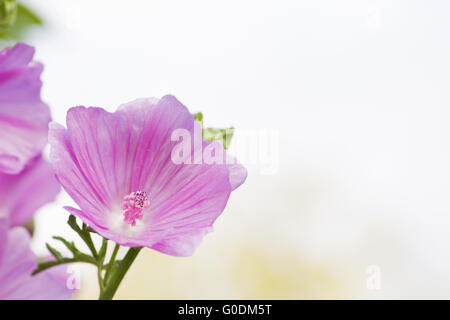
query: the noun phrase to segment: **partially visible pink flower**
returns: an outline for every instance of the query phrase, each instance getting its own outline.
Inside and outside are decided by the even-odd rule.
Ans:
[[[75,291],[67,289],[66,280],[60,276],[60,268],[50,269],[34,276],[30,275],[37,266],[37,258],[29,248],[30,238],[28,232],[22,227],[17,227],[8,230],[7,223],[4,218],[0,223],[0,300],[36,300],[44,299],[49,300],[70,299]]]
[[[16,175],[11,175],[0,172],[0,217],[8,217],[11,226],[15,226],[24,224],[31,220],[35,212],[43,205],[53,201],[60,190],[60,186],[54,175],[51,165],[40,156],[31,160],[22,172]]]
[[[40,63],[33,62],[34,48],[19,42],[13,47],[0,51],[0,172],[15,174],[20,172],[30,160],[39,155],[47,141],[48,125],[50,118],[50,112],[48,106],[42,102],[40,97],[41,83],[40,77],[43,67]]]
[[[121,106],[115,113],[109,113],[102,109],[78,107],[70,109],[67,116],[67,129],[56,123],[50,125],[49,140],[51,147],[51,159],[58,179],[81,209],[65,208],[71,213],[79,217],[99,234],[124,246],[145,246],[170,255],[181,256],[191,255],[206,233],[211,231],[214,222],[224,209],[231,192],[245,181],[248,172],[239,164],[205,164],[177,164],[172,161],[171,154],[177,142],[171,140],[172,133],[177,129],[182,129],[194,135],[194,130],[200,129],[200,148],[205,149],[212,144],[217,144],[218,151],[228,158],[220,143],[201,141],[201,128],[190,112],[174,96],[166,96],[161,99],[139,99]],[[196,145],[185,156],[194,156]]]

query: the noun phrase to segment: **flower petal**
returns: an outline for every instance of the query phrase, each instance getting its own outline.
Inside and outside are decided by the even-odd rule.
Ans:
[[[17,67],[26,66],[31,62],[34,55],[34,48],[23,43],[19,42],[14,47],[5,49],[0,52],[0,72],[10,69],[17,68]]]
[[[7,237],[7,233],[9,226],[9,222],[7,217],[4,217],[0,216],[0,265],[1,265],[3,257],[4,257],[4,253],[6,245]]]
[[[206,234],[213,231],[213,227],[208,227],[204,228],[194,228],[190,231],[187,227],[181,232],[177,232],[167,236],[162,240],[156,244],[151,247],[158,251],[169,255],[183,257],[191,256],[195,250],[200,244]]]
[[[0,299],[14,300],[19,299],[68,299],[73,295],[73,291],[67,289],[65,281],[58,276],[58,270],[51,270],[43,272],[36,276],[31,276],[32,271],[37,267],[37,258],[32,252],[29,247],[30,237],[26,230],[21,227],[16,227],[8,231],[6,245],[3,252],[3,257],[0,264]]]
[[[59,181],[82,209],[66,208],[73,214],[78,216],[104,237],[111,239],[122,245],[133,246],[146,246],[173,255],[190,255],[206,233],[210,231],[213,223],[223,210],[233,187],[237,187],[245,179],[246,171],[239,165],[228,165],[224,162],[207,164],[175,163],[172,159],[172,151],[179,142],[171,140],[174,130],[182,129],[189,133],[193,140],[188,156],[194,159],[197,152],[209,147],[213,142],[202,141],[200,124],[196,122],[185,106],[172,96],[165,96],[161,100],[151,99],[139,99],[123,105],[114,113],[109,113],[99,108],[76,107],[69,110],[67,118],[67,130],[55,124],[50,125],[51,158]],[[123,211],[121,207],[123,198],[131,193],[140,190],[145,191],[150,201],[150,207],[144,210],[144,218],[133,227],[123,221]],[[222,146],[218,144],[216,151],[222,154],[226,154]]]
[[[59,181],[66,191],[84,211],[91,221],[100,221],[104,218],[105,206],[97,196],[95,190],[79,165],[70,142],[67,130],[59,124],[52,122],[49,126],[49,142],[51,146],[50,159],[56,174]]]
[[[7,295],[4,299],[13,300],[64,300],[71,299],[74,293],[74,290],[69,289],[68,290],[65,277],[61,277],[61,271],[65,271],[65,266],[59,266],[40,273],[34,276],[29,277],[18,287]]]
[[[31,161],[25,169],[19,175],[12,175],[0,173],[0,211],[9,217],[11,226],[21,225],[29,221],[37,210],[42,206],[54,200],[60,190],[60,186],[55,177],[51,165],[39,156]]]
[[[40,96],[41,82],[40,77],[43,67],[40,63],[30,62],[34,52],[33,48],[23,44],[17,44],[14,48],[3,50],[0,54],[0,133],[0,171],[12,174],[16,174],[22,170],[28,161],[39,154],[47,141],[48,124],[50,120],[50,112],[48,106],[41,101]]]
[[[248,174],[246,169],[243,165],[238,162],[236,158],[230,155],[227,155],[227,165],[229,172],[230,183],[233,191],[234,190],[238,188],[238,187],[244,183],[246,179]]]

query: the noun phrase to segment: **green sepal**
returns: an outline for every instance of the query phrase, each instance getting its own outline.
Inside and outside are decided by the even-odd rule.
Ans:
[[[203,114],[200,112],[193,114],[195,120],[199,122],[201,124],[202,128],[202,136],[204,140],[209,141],[221,141],[223,146],[225,150],[227,150],[231,142],[234,132],[234,127],[226,128],[227,129],[211,128],[204,128],[203,119]]]
[[[22,4],[15,3],[16,7],[15,12],[8,13],[8,9],[9,8],[5,7],[3,3],[14,2],[17,1],[5,0],[0,0],[1,5],[0,6],[0,11],[4,10],[4,14],[7,14],[9,17],[0,18],[4,20],[0,23],[0,39],[11,40],[22,40],[26,37],[27,33],[31,28],[35,26],[39,26],[43,24],[43,22],[39,16],[34,12],[30,9]],[[15,9],[9,9],[10,11]]]

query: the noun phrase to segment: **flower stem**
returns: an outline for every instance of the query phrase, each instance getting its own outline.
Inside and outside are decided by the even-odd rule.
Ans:
[[[89,233],[90,232],[86,232],[86,236],[81,239],[83,239],[90,250],[94,258],[97,258],[98,256],[96,249],[94,245],[91,237]]]
[[[107,267],[104,279],[104,283],[106,284],[109,278],[110,273],[116,258],[118,252],[120,248],[120,245],[118,244],[116,244],[113,252]]]
[[[107,249],[108,241],[107,239],[103,238],[102,245],[98,255],[98,271],[97,273],[100,290],[101,291],[103,290],[104,286],[104,281],[102,277],[102,275],[103,265]]]
[[[117,268],[112,271],[104,288],[100,293],[99,300],[111,300],[115,294],[120,284],[128,270],[142,248],[136,247],[138,248],[130,248],[124,258],[119,263]]]

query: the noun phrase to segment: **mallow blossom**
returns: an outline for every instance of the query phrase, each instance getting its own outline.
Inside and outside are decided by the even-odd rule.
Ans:
[[[201,137],[201,127],[185,106],[172,96],[166,96],[160,99],[139,99],[120,106],[116,112],[110,113],[100,108],[75,107],[68,110],[66,128],[56,123],[50,123],[49,140],[51,147],[50,158],[59,181],[80,208],[66,207],[69,212],[76,216],[102,236],[124,246],[135,247],[147,247],[174,256],[190,256],[207,233],[212,230],[212,225],[224,209],[231,192],[245,181],[247,174],[246,169],[229,156],[218,141],[203,141]],[[176,131],[193,135],[200,130],[200,144],[190,139],[181,148]],[[195,161],[201,156],[211,152],[205,161]]]
[[[11,226],[22,225],[30,221],[37,210],[44,205],[53,201],[60,190],[60,186],[54,175],[51,165],[40,156],[38,156],[30,161],[25,168],[19,174],[13,175],[0,173],[0,218],[7,217]]]
[[[11,174],[16,174],[22,171],[29,161],[39,155],[47,142],[48,123],[50,122],[50,114],[49,107],[41,101],[40,95],[41,85],[40,75],[43,69],[42,64],[33,61],[34,48],[19,42],[13,47],[0,51],[0,172]]]
[[[70,299],[75,291],[67,289],[66,278],[62,273],[64,266],[45,271],[35,276],[30,275],[37,266],[37,256],[29,249],[30,237],[27,231],[22,227],[16,227],[9,229],[7,219],[0,219],[0,300],[37,300],[45,299],[49,300]]]

